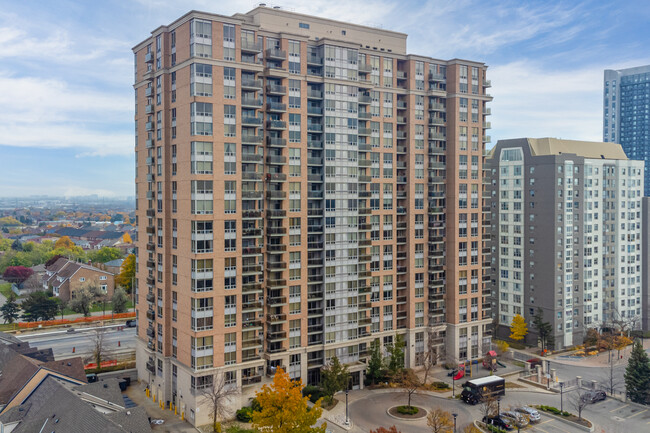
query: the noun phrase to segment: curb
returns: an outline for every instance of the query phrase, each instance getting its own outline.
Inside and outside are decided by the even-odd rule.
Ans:
[[[386,410],[387,415],[392,418],[395,419],[403,421],[416,421],[424,419],[428,416],[428,411],[424,408],[419,407],[415,406],[420,410],[423,410],[425,413],[425,415],[421,417],[415,418],[404,418],[395,416],[390,413],[390,409],[391,409],[398,406],[392,406]]]
[[[551,413],[544,411],[538,409],[539,412],[551,418],[572,426],[581,430],[588,432],[593,432],[595,428],[593,422],[588,420],[591,424],[591,427],[587,427],[577,423],[568,420],[560,416],[555,415]]]

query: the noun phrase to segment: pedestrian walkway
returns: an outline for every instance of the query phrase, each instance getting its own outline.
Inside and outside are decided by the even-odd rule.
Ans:
[[[610,355],[606,351],[596,355],[580,357],[581,356],[572,356],[571,352],[550,356],[546,358],[558,363],[570,365],[574,365],[584,367],[605,367],[609,366],[610,360]],[[614,356],[615,363],[622,364],[627,364],[632,349],[631,345],[620,351],[614,350],[611,351],[611,355]],[[650,339],[643,339],[643,346],[646,351],[650,351]]]

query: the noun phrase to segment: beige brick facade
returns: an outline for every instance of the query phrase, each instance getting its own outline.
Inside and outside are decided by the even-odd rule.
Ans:
[[[319,383],[320,368],[336,355],[353,371],[353,386],[360,388],[371,342],[377,339],[385,346],[401,334],[406,342],[405,364],[416,367],[426,349],[459,361],[473,358],[470,335],[482,343],[488,316],[484,310],[482,166],[487,110],[485,64],[459,60],[445,61],[407,54],[405,35],[262,7],[230,17],[194,12],[152,32],[152,36],[135,47],[138,262],[137,268],[138,372],[164,401],[175,401],[193,424],[207,421],[207,409],[200,407],[201,384],[215,373],[224,373],[242,390],[241,403],[280,365],[305,383]],[[467,242],[467,265],[460,264],[459,242]],[[467,214],[467,235],[459,235],[459,214]],[[467,274],[467,295],[457,292],[462,271]],[[459,201],[461,185],[467,185],[466,210]],[[476,242],[477,262],[471,262],[471,242]],[[462,298],[468,303],[464,321],[460,315]],[[474,317],[470,313],[473,298],[479,299]],[[470,290],[472,270],[479,286]],[[461,155],[467,157],[462,179]],[[464,126],[465,149],[460,145]]]

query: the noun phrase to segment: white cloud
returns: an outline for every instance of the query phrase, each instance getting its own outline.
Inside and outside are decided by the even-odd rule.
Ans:
[[[16,78],[0,74],[0,112],[4,113],[0,118],[0,144],[14,146],[44,148],[77,148],[82,154],[101,155],[127,155],[133,152],[133,133],[116,130],[115,125],[123,125],[132,120],[132,98],[81,87],[74,87],[60,80],[25,77]]]

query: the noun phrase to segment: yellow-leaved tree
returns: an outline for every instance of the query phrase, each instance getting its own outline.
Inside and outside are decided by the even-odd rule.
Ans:
[[[510,338],[517,341],[521,340],[527,335],[528,331],[527,325],[524,318],[518,314],[514,316],[512,323],[510,327],[511,333]]]
[[[326,422],[319,426],[314,426],[322,414],[320,398],[312,408],[307,405],[308,398],[302,396],[302,380],[292,381],[289,374],[278,368],[275,374],[271,385],[264,385],[261,390],[256,393],[256,398],[262,408],[258,411],[254,411],[252,417],[252,425],[261,432],[276,433],[326,433]]]
[[[61,248],[69,250],[72,250],[75,246],[75,245],[68,236],[63,236],[57,240],[54,245],[55,250],[56,249]]]
[[[122,264],[120,273],[116,278],[116,283],[124,288],[126,292],[130,294],[132,289],[134,276],[135,276],[135,254],[129,254]]]
[[[128,233],[125,233],[122,238],[123,242],[126,243],[133,243],[132,239]]]

